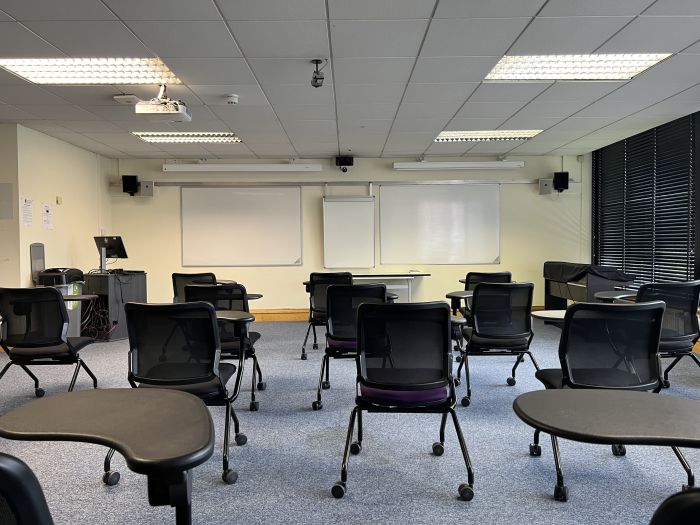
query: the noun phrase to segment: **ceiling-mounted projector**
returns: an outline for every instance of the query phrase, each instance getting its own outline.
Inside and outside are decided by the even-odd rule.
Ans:
[[[144,115],[149,121],[156,122],[191,122],[191,114],[185,103],[179,100],[175,100],[168,98],[165,85],[161,85],[157,97],[146,101],[141,101],[135,104],[135,114]]]

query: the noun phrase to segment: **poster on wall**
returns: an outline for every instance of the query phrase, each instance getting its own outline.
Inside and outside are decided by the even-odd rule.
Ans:
[[[32,199],[26,198],[22,198],[22,224],[26,226],[31,226],[33,222],[33,203]]]
[[[46,203],[42,203],[42,222],[44,229],[51,230],[55,229],[54,228],[53,215],[53,211],[51,205]]]

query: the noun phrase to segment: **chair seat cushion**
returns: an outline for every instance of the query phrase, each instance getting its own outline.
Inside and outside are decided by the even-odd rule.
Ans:
[[[61,344],[61,345],[33,348],[28,348],[14,347],[10,348],[9,356],[14,361],[28,361],[44,359],[69,360],[71,361],[75,360],[75,353],[71,351],[70,347],[66,344]]]
[[[361,384],[360,389],[361,397],[367,401],[388,404],[429,404],[447,401],[449,394],[449,390],[447,386],[432,389],[420,390],[395,390],[371,387]]]
[[[482,351],[490,349],[499,349],[516,351],[519,350],[527,350],[529,346],[529,337],[519,338],[501,338],[483,337],[472,333],[468,330],[465,330],[471,334],[471,336],[464,336],[468,337],[468,347],[469,351]]]
[[[607,368],[592,368],[590,369],[576,369],[574,379],[577,385],[588,386],[592,388],[621,387],[628,387],[632,388],[640,383],[635,374],[623,370]],[[563,383],[563,374],[561,369],[543,369],[535,372],[535,377],[540,380],[547,389],[556,389],[566,387]]]
[[[535,372],[535,377],[544,385],[546,389],[559,389],[563,387],[563,374],[561,369],[542,369]]]
[[[90,337],[68,337],[67,340],[72,349],[77,352],[86,346],[95,342],[95,339]]]
[[[664,340],[662,339],[659,343],[659,352],[663,354],[666,353],[677,353],[679,354],[688,353],[692,351],[694,344],[692,339],[670,340]]]
[[[221,388],[221,384],[226,385],[236,371],[236,366],[229,363],[220,363],[219,368],[219,378],[214,378],[210,381],[181,385],[156,385],[143,383],[139,384],[139,388],[165,388],[177,390],[190,393],[204,400],[219,399],[224,397],[225,395]],[[180,366],[176,364],[159,364],[150,371],[147,375],[161,375],[157,370],[162,370],[167,367],[167,375],[175,375],[173,368]]]
[[[347,352],[356,352],[357,348],[356,340],[351,340],[337,339],[327,335],[326,340],[328,349],[332,351]]]
[[[312,309],[310,315],[310,320],[313,324],[320,325],[324,325],[327,321],[327,311],[320,309]]]

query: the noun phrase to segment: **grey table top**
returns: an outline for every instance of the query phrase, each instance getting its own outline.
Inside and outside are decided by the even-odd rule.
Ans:
[[[458,291],[453,291],[446,294],[446,298],[463,299],[467,299],[473,297],[473,290],[456,290]]]
[[[621,299],[634,300],[636,297],[636,292],[632,290],[611,290],[607,291],[594,292],[594,298],[603,302],[613,302],[616,300]]]
[[[73,295],[63,296],[65,302],[69,302],[78,301],[85,302],[94,300],[98,298],[98,295],[92,294],[81,294],[79,295]]]
[[[539,310],[537,311],[532,311],[530,315],[534,318],[550,321],[563,321],[567,310]]]
[[[461,316],[456,316],[452,315],[451,318],[451,323],[453,324],[462,325],[466,324],[466,318],[465,318]]]
[[[566,439],[598,444],[632,444],[689,447],[700,448],[700,401],[675,396],[634,391],[620,391],[604,389],[560,389],[529,392],[518,396],[513,403],[513,408],[518,417],[530,426]]]
[[[216,310],[216,316],[218,320],[230,321],[236,323],[245,323],[254,321],[255,317],[251,313],[242,311],[232,310]]]

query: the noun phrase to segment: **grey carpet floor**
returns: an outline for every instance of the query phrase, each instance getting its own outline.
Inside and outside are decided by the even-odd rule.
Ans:
[[[339,501],[330,496],[330,488],[339,477],[342,450],[354,393],[354,362],[346,360],[331,362],[331,390],[324,391],[324,410],[311,411],[322,352],[309,349],[309,361],[298,359],[306,323],[256,323],[255,329],[264,335],[256,346],[268,388],[259,394],[260,411],[249,412],[250,365],[246,369],[246,385],[236,405],[247,445],[231,448],[233,463],[240,476],[235,486],[220,481],[224,407],[210,408],[216,428],[217,449],[210,461],[194,470],[193,497],[193,521],[197,524],[238,523],[379,523],[618,524],[646,524],[661,500],[680,489],[686,476],[669,448],[629,446],[626,457],[613,457],[609,447],[560,441],[569,499],[566,504],[552,500],[555,476],[549,440],[543,440],[543,456],[536,458],[527,455],[532,431],[513,414],[511,403],[518,394],[541,388],[529,360],[520,366],[515,387],[504,384],[514,360],[506,357],[472,358],[473,395],[471,407],[457,409],[475,469],[475,499],[469,503],[457,499],[457,486],[467,478],[454,431],[448,422],[446,450],[442,458],[431,455],[431,444],[438,439],[439,415],[371,414],[365,415],[363,453],[350,459],[348,494]],[[0,441],[0,450],[22,458],[38,475],[56,524],[174,523],[174,510],[165,507],[153,508],[147,502],[145,477],[129,471],[117,455],[113,464],[123,474],[119,485],[107,488],[101,481],[104,448],[87,444]],[[127,342],[99,343],[85,349],[82,356],[96,374],[102,387],[127,387]],[[0,383],[0,413],[33,399],[32,381],[14,366]],[[532,349],[542,367],[558,366],[557,347],[560,331],[536,321]],[[688,358],[673,371],[671,388],[662,393],[700,399],[700,371]],[[48,396],[66,390],[72,369],[60,366],[35,368]],[[700,470],[700,451],[686,450],[690,463]],[[91,388],[87,376],[81,373],[77,389]]]

